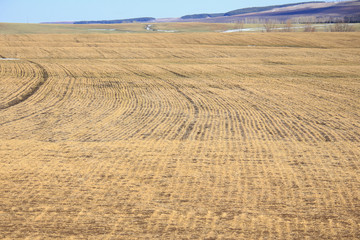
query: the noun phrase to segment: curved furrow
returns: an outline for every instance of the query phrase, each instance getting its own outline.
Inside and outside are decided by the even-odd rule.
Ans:
[[[339,135],[339,132],[335,135],[332,134],[332,130],[321,124],[317,124],[315,120],[308,118],[315,113],[313,108],[310,112],[306,109],[308,104],[306,102],[302,103],[301,100],[297,100],[296,107],[298,112],[294,112],[291,108],[284,106],[279,109],[279,112],[269,114],[273,117],[277,115],[277,113],[285,112],[284,109],[286,109],[287,115],[291,115],[291,119],[296,119],[294,120],[283,120],[286,128],[291,129],[295,129],[295,134],[299,134],[303,135],[306,141],[323,141],[321,140],[330,141],[336,141],[337,139],[336,135],[342,136],[342,134]],[[274,99],[267,98],[267,101],[270,101],[271,104],[279,101]],[[317,112],[319,117],[319,113],[325,112],[322,109],[318,108]],[[258,96],[264,96],[261,92],[256,91]],[[348,139],[345,137],[341,137],[341,139]],[[272,109],[268,106],[269,112]],[[288,104],[291,102],[287,102]]]
[[[176,126],[176,121],[180,120],[181,116],[179,114],[175,114],[175,122],[168,116],[172,116],[173,109],[173,99],[177,100],[176,94],[177,96],[179,94],[177,90],[173,91],[173,86],[166,84],[172,89],[164,88],[164,80],[160,80],[155,76],[150,75],[144,72],[134,71],[132,69],[132,72],[142,78],[143,82],[146,87],[147,91],[143,92],[135,93],[139,96],[143,95],[150,99],[157,99],[154,103],[148,102],[149,105],[143,105],[147,103],[145,103],[143,98],[139,98],[139,104],[137,105],[138,111],[143,109],[143,112],[135,112],[130,114],[135,114],[132,118],[129,113],[123,117],[124,121],[118,124],[124,125],[126,119],[130,120],[138,115],[140,120],[142,121],[133,126],[134,130],[129,130],[123,131],[123,134],[127,132],[128,135],[132,131],[136,131],[127,137],[135,138],[136,136],[144,138],[151,137],[153,132],[159,139],[159,136],[164,137],[164,133],[171,130],[173,127],[171,126]],[[169,125],[168,130],[163,129],[162,125]],[[161,109],[161,110],[154,112],[153,108],[154,109]],[[162,127],[158,132],[156,130],[160,126]],[[148,94],[154,94],[156,91],[156,95],[152,96]],[[170,92],[174,92],[169,97]],[[178,106],[182,106],[184,104],[178,104]],[[164,112],[168,108],[168,113]],[[149,92],[150,88],[153,91]],[[147,80],[151,78],[151,81]],[[117,133],[115,131],[113,135]],[[163,86],[160,88],[158,87]],[[177,111],[176,109],[173,110]]]
[[[41,70],[39,69],[35,69],[30,66],[30,65],[22,67],[23,63],[21,63],[18,61],[15,62],[16,66],[15,71],[16,80],[19,78],[31,78],[38,81],[37,79],[39,74],[36,73],[36,70]],[[29,80],[28,82],[22,83],[15,91],[15,89],[10,92],[9,92],[7,96],[4,96],[5,99],[10,99],[19,97],[20,99],[22,94],[27,94],[25,93],[30,91],[34,84],[35,85],[34,81]],[[9,81],[7,81],[6,87],[12,89],[9,85]],[[17,81],[11,81],[11,83],[15,82]],[[24,62],[27,63],[29,62]]]
[[[31,84],[25,84],[25,85],[20,92],[18,88],[18,93],[14,96],[9,96],[8,102],[4,103],[5,104],[0,105],[0,110],[6,109],[12,107],[25,101],[30,97],[36,93],[43,84],[47,81],[48,77],[48,73],[45,68],[41,65],[32,61],[27,61],[30,63],[34,65],[39,69],[40,69],[40,73],[39,76],[38,76],[34,74],[33,79],[36,79],[36,82]],[[29,71],[25,71],[21,70],[19,76],[22,77],[26,77]]]
[[[156,110],[154,103],[141,96],[146,96],[147,92],[146,89],[151,89],[151,85],[143,77],[139,76],[138,77],[131,79],[131,85],[128,85],[127,88],[132,91],[130,96],[126,100],[132,107],[122,114],[118,116],[117,125],[121,126],[121,128],[113,132],[112,136],[116,139],[125,139],[130,138],[139,133],[139,129],[148,124],[148,122],[153,120],[154,116],[151,116],[151,112],[155,110],[155,115],[161,110]],[[141,72],[136,74],[141,75]]]
[[[269,140],[274,138],[273,134],[263,134],[263,129],[269,129],[268,132],[272,133],[276,132],[282,135],[286,134],[281,134],[279,128],[272,123],[273,120],[269,118],[268,113],[262,109],[262,105],[254,105],[251,101],[247,100],[247,97],[240,94],[234,92],[234,93],[229,95],[238,96],[240,97],[231,99],[222,97],[227,95],[221,94],[213,95],[211,99],[216,99],[215,106],[220,106],[223,111],[222,121],[224,121],[223,132],[223,136],[234,136],[234,129],[238,129],[236,135],[237,137],[241,136],[244,137],[245,132],[244,128],[253,130],[250,136],[257,136],[262,138],[265,140]],[[239,116],[247,116],[244,120]],[[235,122],[239,127],[234,126]],[[209,97],[211,95],[207,94],[208,95],[204,97]],[[260,132],[262,133],[260,137]]]
[[[118,117],[122,120],[117,124],[122,126],[121,132],[117,131],[119,130],[113,132],[112,136],[117,139],[120,137],[117,134],[122,134],[121,140],[123,138],[145,137],[150,135],[143,132],[149,129],[153,128],[152,125],[158,125],[158,119],[165,117],[159,116],[164,110],[164,103],[166,98],[162,97],[164,91],[158,87],[162,86],[155,83],[157,82],[147,80],[151,77],[144,78],[145,74],[138,71],[135,73],[138,77],[134,80],[140,83],[136,89],[133,84],[128,88],[135,89],[134,96],[138,99],[135,102],[133,97],[129,97],[128,101],[132,103],[136,103],[133,110],[128,113],[125,112]],[[133,124],[136,118],[137,123]],[[124,125],[128,126],[124,130]],[[134,72],[133,70],[130,71]]]
[[[0,36],[0,54],[34,60],[48,71],[48,80],[30,97],[24,102],[0,111],[0,197],[0,234],[13,238],[38,238],[40,232],[45,239],[53,236],[112,239],[118,236],[148,238],[210,239],[223,238],[227,239],[356,238],[359,234],[358,226],[360,169],[358,95],[359,79],[358,66],[359,33],[324,34],[286,33],[232,34],[112,34],[34,35]],[[0,63],[0,81],[9,82],[14,75],[24,82],[40,74],[42,69],[31,63]],[[9,91],[15,96],[20,89],[18,84]]]
[[[278,112],[274,112],[274,108],[268,105],[273,102],[270,100],[265,102],[267,103],[266,105],[264,101],[258,101],[257,104],[256,109],[263,109],[259,112],[259,116],[262,122],[266,122],[266,125],[272,129],[276,132],[280,132],[283,137],[289,138],[293,138],[297,141],[309,141],[318,140],[316,135],[311,134],[304,128],[298,125],[295,121],[291,120],[287,120],[287,118],[283,118],[282,115],[278,116]],[[262,95],[256,94],[257,97]],[[263,111],[268,111],[268,114]]]
[[[197,94],[197,105],[198,103],[200,109],[199,114],[199,118],[198,125],[196,131],[195,139],[203,141],[208,139],[205,138],[209,132],[209,131],[214,124],[214,116],[218,106],[216,102],[210,97],[207,98],[203,96],[204,95],[200,92],[198,93]]]
[[[64,106],[64,111],[68,111],[71,116],[71,122],[68,123],[68,128],[72,128],[72,139],[82,141],[105,141],[113,139],[117,139],[117,134],[121,131],[126,131],[121,117],[134,113],[136,109],[136,104],[138,101],[138,96],[134,93],[134,89],[129,86],[126,79],[110,78],[90,78],[78,77],[76,82],[73,100],[69,99]],[[84,75],[81,68],[77,74],[80,76]],[[130,85],[133,87],[137,85]],[[116,128],[113,126],[119,126]]]
[[[167,127],[175,124],[172,118],[174,111],[173,105],[178,93],[173,90],[167,86],[164,82],[155,75],[154,74],[152,81],[154,85],[150,87],[154,88],[152,92],[146,92],[148,98],[156,100],[156,106],[154,107],[159,107],[161,111],[157,112],[153,110],[149,113],[152,116],[146,124],[137,129],[136,133],[139,133],[143,129],[143,133],[138,137],[147,138],[153,138],[157,139],[165,137],[167,131],[168,131]]]
[[[81,64],[78,69],[74,72],[76,79],[76,83],[74,86],[74,93],[72,97],[67,100],[62,108],[63,108],[64,113],[68,114],[70,122],[65,123],[69,128],[73,129],[71,132],[71,139],[83,141],[101,141],[101,137],[103,134],[107,134],[111,135],[107,126],[112,121],[111,119],[115,113],[117,114],[129,111],[130,104],[129,106],[127,99],[133,97],[133,99],[137,99],[133,94],[130,88],[121,79],[113,78],[86,78],[87,73],[82,68]]]
[[[266,104],[262,106],[268,108],[269,114],[264,115],[272,126],[272,121],[282,122],[282,124],[290,135],[294,135],[298,140],[315,141],[324,140],[329,141],[329,140],[333,141],[337,138],[329,132],[324,129],[318,128],[315,129],[314,126],[316,126],[312,120],[306,120],[306,118],[299,119],[299,122],[295,121],[287,121],[287,118],[283,118],[283,112],[285,115],[284,109],[283,103],[278,101],[274,98],[269,98],[269,96],[277,96],[275,95],[264,95],[263,92],[253,89],[253,92],[257,94],[253,96],[257,98],[262,97],[264,100],[264,104],[266,101]],[[296,103],[299,107],[308,105],[306,104]],[[291,109],[287,109],[287,113],[291,113]],[[273,103],[277,104],[275,106],[281,106],[274,108]],[[273,128],[278,129],[278,127],[274,125]],[[280,102],[280,105],[277,103],[275,102]],[[321,112],[320,108],[318,112]],[[277,129],[276,132],[280,132]],[[304,112],[302,110],[302,115]],[[278,116],[278,118],[275,117]]]
[[[135,107],[135,111],[133,112],[131,117],[127,119],[129,121],[124,121],[123,123],[126,127],[121,133],[123,139],[131,139],[135,137],[142,135],[142,130],[147,128],[150,123],[156,120],[161,111],[161,108],[157,108],[157,104],[143,97],[139,97],[138,103]],[[147,94],[142,90],[135,93],[141,95]]]
[[[227,106],[220,101],[218,95],[212,93],[208,91],[206,87],[198,86],[193,90],[197,90],[191,96],[196,96],[195,100],[194,100],[199,107],[199,118],[192,136],[193,139],[197,139],[208,140],[208,133],[212,132],[212,139],[229,139],[233,134],[230,126],[232,123],[230,120],[231,116],[229,114]],[[197,78],[197,82],[201,80]],[[189,89],[188,92],[192,92]]]
[[[160,138],[165,138],[167,130],[166,129],[168,125],[174,124],[171,117],[173,103],[175,98],[171,93],[167,87],[160,81],[156,79],[156,80],[151,81],[155,84],[152,86],[153,92],[151,95],[148,91],[146,94],[150,94],[146,97],[154,100],[156,104],[150,112],[151,117],[148,122],[144,125],[139,127],[134,134],[130,136],[131,138],[135,137],[144,139],[151,138],[159,139]],[[154,112],[155,108],[159,108],[160,112]]]
[[[184,97],[192,108],[193,110],[193,116],[189,123],[185,122],[178,128],[178,132],[181,132],[184,127],[185,131],[182,135],[180,139],[184,140],[188,139],[190,135],[193,130],[197,120],[199,116],[199,107],[190,96],[189,94],[185,93],[185,91],[188,92],[186,88],[180,88],[175,82],[175,81],[164,79],[164,81],[175,89],[180,95]],[[169,72],[174,75],[181,78],[188,78],[184,75],[176,72],[165,68],[163,67],[159,67],[164,70]]]
[[[164,90],[163,89],[164,96],[163,100],[165,105],[167,106],[167,110],[164,113],[164,117],[162,121],[162,125],[155,125],[151,130],[158,138],[160,137],[164,139],[176,139],[176,136],[179,135],[179,131],[183,128],[180,126],[184,125],[184,121],[190,117],[188,111],[190,107],[187,102],[184,102],[183,98],[179,96],[178,91],[168,84],[166,79],[165,81],[163,76],[158,76],[156,81],[159,81],[159,85],[162,85]]]
[[[72,93],[63,101],[59,107],[62,117],[56,124],[57,125],[53,127],[66,129],[67,133],[65,137],[72,140],[79,141],[84,141],[80,137],[88,138],[88,136],[78,136],[78,134],[82,132],[82,128],[86,127],[88,129],[88,133],[92,133],[91,123],[97,121],[97,118],[95,116],[95,110],[99,110],[95,106],[101,109],[107,107],[107,103],[103,101],[98,101],[97,98],[101,99],[101,91],[97,91],[95,96],[93,89],[93,85],[96,79],[91,79],[91,83],[87,85],[87,79],[82,78],[77,69],[75,71],[68,70],[72,76],[73,75],[75,80],[72,86]],[[67,70],[68,66],[62,66]]]
[[[347,135],[354,131],[350,131],[352,123],[348,123],[344,122],[345,118],[338,115],[335,111],[338,109],[349,114],[356,114],[356,107],[351,107],[356,105],[356,97],[354,100],[353,94],[349,94],[339,85],[333,86],[332,81],[336,81],[338,80],[325,81],[329,84],[324,84],[324,81],[313,81],[302,76],[298,78],[291,78],[289,82],[278,79],[273,80],[282,85],[286,92],[289,92],[299,88],[300,83],[302,87],[302,91],[295,95],[292,102],[296,101],[296,105],[293,103],[292,105],[302,112],[302,119],[298,119],[310,128],[316,126],[318,126],[315,131],[318,131],[322,138],[327,138],[332,141],[343,139],[347,139]],[[325,127],[329,121],[329,119],[333,119],[337,117],[337,120],[332,120],[335,126],[331,129]],[[349,131],[345,131],[341,132],[337,130],[340,128],[344,128],[347,124]],[[342,104],[347,101],[351,102],[355,105],[349,104],[340,107],[339,103]],[[303,70],[301,71],[295,71],[296,74],[302,74]],[[335,131],[338,133],[334,136],[331,132]],[[337,134],[341,138],[336,138]]]
[[[1,126],[27,119],[35,119],[43,114],[59,105],[65,98],[67,94],[71,93],[72,88],[69,86],[74,83],[63,68],[59,65],[55,65],[57,66],[52,66],[52,72],[50,72],[50,75],[56,70],[54,69],[59,69],[61,73],[65,73],[64,78],[61,78],[61,81],[54,77],[55,76],[50,76],[43,87],[26,102],[23,104],[16,105],[16,109],[11,110],[11,107],[3,111],[9,111],[8,116],[9,119],[1,122],[0,125]],[[18,124],[17,127],[22,126]]]
[[[213,105],[220,106],[224,112],[224,116],[219,119],[225,122],[224,125],[223,137],[227,136],[234,139],[239,139],[244,140],[249,139],[253,136],[256,136],[258,138],[262,138],[265,136],[260,136],[258,129],[260,125],[266,125],[257,106],[254,105],[254,102],[248,100],[248,94],[244,94],[244,90],[242,87],[238,90],[238,86],[237,88],[231,87],[228,89],[223,86],[218,87],[216,82],[209,82],[209,86],[214,86],[213,90],[211,90],[215,93],[207,94],[204,93],[205,97],[210,98],[217,102]],[[269,137],[265,135],[266,139]],[[259,122],[258,119],[262,119]]]
[[[280,119],[274,118],[277,114],[273,106],[270,109],[268,106],[270,101],[266,100],[262,101],[258,101],[258,97],[262,95],[254,94],[253,88],[251,91],[246,86],[242,87],[239,86],[238,83],[234,83],[234,87],[230,87],[233,92],[230,96],[237,96],[241,97],[242,101],[253,110],[249,113],[247,118],[252,120],[247,120],[245,119],[241,120],[239,115],[237,112],[237,118],[239,122],[250,121],[250,129],[256,130],[258,132],[264,132],[260,129],[264,129],[268,134],[263,135],[262,137],[268,139],[273,139],[278,137],[282,138],[292,136],[292,132],[282,127],[283,123],[285,119],[278,118]],[[244,106],[238,106],[243,109],[242,112],[247,110],[242,108]],[[243,130],[239,130],[243,133],[246,132]],[[236,102],[236,99],[231,100]],[[269,114],[266,112],[270,110]],[[244,82],[245,80],[239,80]],[[257,118],[260,121],[256,121]],[[273,123],[276,122],[276,124]]]
[[[137,125],[135,129],[132,129],[133,132],[127,138],[146,138],[145,133],[148,129],[150,129],[153,124],[158,125],[162,117],[161,114],[164,109],[163,99],[158,93],[157,82],[153,80],[149,81],[149,79],[154,78],[150,75],[145,78],[141,78],[144,87],[140,93],[141,95],[141,102],[139,106],[143,111],[138,113],[137,117],[143,120],[140,125]],[[145,73],[140,73],[143,74]]]
[[[28,62],[21,61],[21,64],[17,61],[5,61],[0,65],[1,69],[1,86],[0,84],[1,92],[1,102],[5,102],[4,104],[9,101],[12,97],[21,94],[22,91],[26,91],[28,87],[34,83],[27,78],[33,77],[28,74],[21,74],[28,72],[22,69],[26,68],[25,64]],[[35,76],[32,80],[36,80]]]
[[[320,104],[314,104],[316,105],[309,110],[310,102],[314,102],[314,97],[308,97],[305,102],[298,102],[302,100],[297,99],[297,106],[301,111],[303,116],[296,117],[300,122],[300,124],[305,125],[308,130],[313,129],[312,131],[318,132],[318,135],[323,136],[319,138],[326,138],[333,141],[344,139],[350,139],[346,136],[351,133],[348,130],[347,132],[343,131],[344,132],[337,131],[336,135],[333,135],[331,132],[340,128],[345,128],[347,125],[350,129],[353,123],[354,122],[348,123],[341,121],[334,122],[333,126],[331,127],[331,124],[326,124],[328,123],[328,119],[332,119],[340,117],[332,114],[333,110],[338,104],[344,101],[336,100],[332,100],[327,98],[321,97],[321,101],[316,101]],[[294,89],[297,87],[291,85],[292,89]],[[340,138],[336,138],[337,134]],[[341,118],[345,120],[344,116]],[[313,89],[309,89],[310,92]],[[327,128],[326,126],[330,127],[332,128]]]
[[[127,131],[126,127],[122,118],[130,113],[131,114],[135,114],[136,106],[138,99],[130,88],[125,84],[117,85],[119,84],[110,84],[115,88],[111,90],[103,87],[101,87],[105,84],[102,79],[95,82],[91,79],[91,84],[94,89],[88,97],[100,95],[95,101],[94,104],[89,105],[91,113],[89,117],[87,117],[87,123],[84,125],[91,127],[91,131],[88,131],[86,138],[92,141],[100,141],[110,139],[117,139],[119,131],[123,133]],[[115,125],[117,128],[113,129]],[[115,87],[116,86],[122,86],[120,87]]]
[[[235,99],[228,99],[220,94],[216,94],[211,98],[216,101],[214,105],[217,106],[221,106],[224,115],[227,115],[227,119],[220,115],[216,121],[228,121],[227,123],[223,123],[225,130],[222,134],[223,138],[227,136],[229,137],[232,136],[232,138],[243,140],[249,140],[256,136],[256,138],[259,138],[255,124],[253,119],[257,119],[259,116],[258,112],[253,110],[250,103],[242,97],[238,97]],[[231,133],[231,122],[234,122],[234,127],[236,134]],[[217,131],[214,128],[211,132]]]
[[[153,77],[153,81],[158,88],[155,96],[161,98],[162,107],[161,116],[158,122],[153,122],[149,127],[146,134],[149,137],[157,139],[162,138],[167,139],[169,134],[179,125],[186,114],[186,108],[184,108],[184,104],[182,98],[179,98],[179,94],[177,90],[171,85],[167,84],[167,82],[162,75],[164,71],[157,66],[156,73]]]
[[[240,137],[244,139],[247,134],[244,132],[254,128],[257,129],[259,124],[263,124],[261,120],[259,123],[255,122],[249,123],[253,126],[246,127],[248,119],[253,119],[258,112],[256,111],[252,112],[251,107],[252,106],[251,102],[246,101],[246,96],[242,96],[242,92],[237,92],[231,91],[231,96],[239,96],[236,98],[225,98],[226,94],[225,90],[217,89],[218,87],[211,90],[203,91],[196,94],[203,96],[206,100],[202,102],[209,102],[209,106],[218,106],[218,111],[221,110],[218,114],[219,115],[218,119],[221,123],[221,134],[219,137],[231,139]],[[216,82],[212,83],[210,81],[208,86],[215,86],[218,84]],[[217,131],[214,128],[211,132]],[[250,134],[254,135],[255,133]]]

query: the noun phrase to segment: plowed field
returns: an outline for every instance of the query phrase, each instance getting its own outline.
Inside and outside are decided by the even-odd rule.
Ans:
[[[190,34],[32,35],[0,35],[0,57],[16,59],[0,61],[0,239],[41,239],[58,238],[81,239],[360,239],[360,33],[262,33],[246,34],[194,33]]]

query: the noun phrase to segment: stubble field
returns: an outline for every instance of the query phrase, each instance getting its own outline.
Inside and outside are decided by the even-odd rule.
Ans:
[[[360,239],[360,33],[256,33],[250,34],[184,33],[180,34],[42,35],[0,35],[0,58],[16,58],[0,61],[0,239],[47,239],[51,238],[86,239]]]

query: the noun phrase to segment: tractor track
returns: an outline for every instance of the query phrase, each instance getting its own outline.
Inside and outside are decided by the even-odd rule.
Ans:
[[[40,64],[33,61],[28,60],[27,62],[29,62],[41,69],[41,80],[34,86],[33,86],[31,90],[17,97],[9,102],[4,106],[0,106],[0,110],[3,110],[12,107],[25,101],[36,93],[44,83],[48,80],[49,76],[49,75],[46,69],[41,65]]]

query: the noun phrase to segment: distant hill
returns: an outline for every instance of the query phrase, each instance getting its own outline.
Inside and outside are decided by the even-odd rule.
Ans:
[[[307,18],[311,17],[313,19],[328,19],[328,21],[340,19],[344,19],[347,21],[356,22],[360,22],[360,0],[353,1],[331,2],[318,1],[294,3],[294,4],[275,5],[271,6],[246,8],[234,10],[223,14],[201,14],[187,15],[182,17],[177,21],[196,22],[221,23],[241,21],[247,19],[273,19],[281,21],[284,21],[288,19],[299,18]]]
[[[181,17],[181,19],[196,19],[213,17],[230,16],[242,14],[258,12],[270,10],[277,8],[279,8],[293,6],[306,3],[325,3],[325,1],[313,1],[311,2],[303,2],[290,4],[276,5],[261,7],[257,7],[243,8],[235,10],[230,11],[225,13],[212,13],[210,14],[206,13],[200,14],[186,15]]]
[[[282,8],[299,5],[303,4],[318,3],[325,3],[325,1],[314,1],[310,2],[302,2],[290,4],[276,5],[261,7],[256,7],[244,8],[231,11],[224,14],[224,16],[230,16],[242,14],[258,12],[266,11],[275,9],[276,8]]]
[[[212,14],[204,13],[205,14],[200,14],[186,15],[181,17],[181,19],[199,19],[203,18],[216,17],[224,16],[224,14],[222,13],[216,13]]]
[[[143,17],[141,18],[133,18],[129,19],[111,20],[107,20],[89,21],[75,21],[74,24],[113,24],[126,23],[143,22],[151,22],[156,20],[155,18],[149,17]]]
[[[317,1],[303,2],[279,5],[275,5],[260,7],[241,8],[224,13],[206,13],[186,15],[179,18],[172,18],[156,19],[152,17],[147,17],[113,20],[78,21],[65,23],[82,24],[114,24],[127,23],[142,22],[146,23],[153,22],[194,22],[217,23],[227,23],[243,21],[251,19],[262,20],[274,19],[280,21],[285,21],[289,19],[312,19],[312,21],[318,21],[326,19],[327,22],[336,21],[340,19],[351,22],[360,22],[360,0],[355,0],[351,1],[337,1],[333,2]],[[62,22],[54,22],[57,23],[64,23]]]

